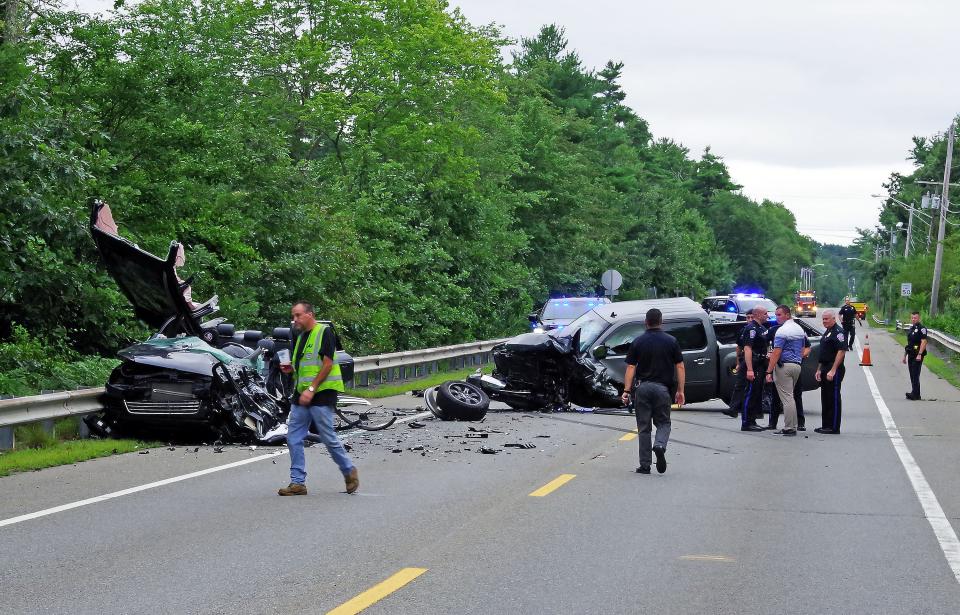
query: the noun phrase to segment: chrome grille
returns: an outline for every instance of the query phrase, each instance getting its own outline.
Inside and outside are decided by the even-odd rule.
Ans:
[[[201,401],[197,400],[192,400],[188,401],[145,401],[141,402],[125,401],[125,406],[127,411],[132,414],[195,414],[199,413],[201,406]]]

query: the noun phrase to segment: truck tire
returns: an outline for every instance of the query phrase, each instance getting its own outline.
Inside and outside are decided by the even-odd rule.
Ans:
[[[456,420],[475,421],[480,420],[484,417],[489,406],[490,400],[484,391],[475,385],[462,381],[448,381],[438,386],[436,394],[436,402],[442,412],[444,420]]]

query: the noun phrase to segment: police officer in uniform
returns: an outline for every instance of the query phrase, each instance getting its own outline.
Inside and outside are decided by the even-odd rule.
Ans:
[[[852,350],[855,336],[855,329],[856,309],[852,306],[850,297],[846,297],[844,305],[840,308],[839,313],[840,318],[847,345],[846,350]]]
[[[741,431],[763,431],[763,427],[757,424],[757,419],[762,416],[762,400],[767,364],[768,341],[766,334],[767,311],[766,307],[758,306],[753,309],[753,321],[744,327],[745,343],[743,352],[746,384],[746,390],[740,407],[741,415]]]
[[[738,334],[736,351],[737,365],[736,376],[729,404],[729,409],[722,412],[732,418],[736,418],[743,404],[743,400],[744,394],[747,388],[746,373],[746,367],[743,356],[743,350],[746,344],[747,336],[746,325]],[[750,309],[745,312],[747,326],[753,321],[753,310]]]
[[[911,392],[905,394],[907,400],[920,400],[920,375],[923,359],[926,355],[927,337],[927,329],[921,324],[919,312],[915,311],[911,315],[911,326],[908,330],[904,356],[902,362],[907,364],[911,383]]]
[[[816,379],[820,383],[822,416],[822,427],[814,429],[815,432],[826,434],[839,434],[841,423],[841,385],[846,370],[843,363],[847,345],[846,336],[843,329],[837,324],[834,310],[825,310],[822,315],[822,321],[825,329],[820,342],[819,368],[816,374]]]

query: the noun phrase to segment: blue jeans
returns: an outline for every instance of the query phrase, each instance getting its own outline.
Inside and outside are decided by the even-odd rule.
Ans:
[[[311,422],[315,427],[317,433],[326,446],[331,456],[345,476],[351,471],[354,467],[334,429],[333,414],[333,408],[326,406],[311,406],[307,407],[292,403],[287,423],[288,427],[287,441],[291,462],[290,478],[292,483],[305,484],[306,479],[304,445],[304,440],[308,433]]]

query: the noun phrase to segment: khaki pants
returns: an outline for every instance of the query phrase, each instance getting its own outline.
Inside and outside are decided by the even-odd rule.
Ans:
[[[783,407],[784,415],[784,430],[791,430],[796,431],[797,427],[797,409],[793,395],[795,386],[800,377],[801,367],[799,364],[791,363],[784,363],[782,367],[779,366],[775,368],[773,378]]]

